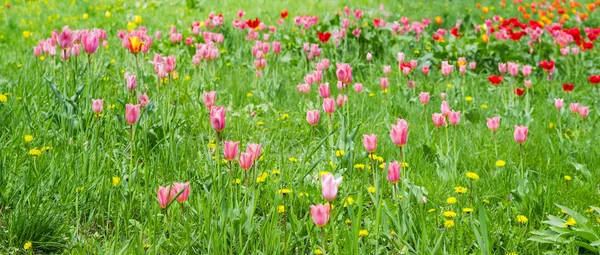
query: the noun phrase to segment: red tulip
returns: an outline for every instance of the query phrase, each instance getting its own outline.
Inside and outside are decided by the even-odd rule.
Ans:
[[[521,88],[517,88],[513,91],[516,95],[521,96],[523,95],[525,90]]]
[[[251,28],[254,29],[258,28],[261,22],[260,21],[257,17],[255,20],[252,20],[250,19],[246,21],[246,25]]]
[[[492,76],[488,76],[488,80],[494,85],[497,85],[502,82],[504,77],[502,76],[490,75]]]
[[[589,78],[589,82],[594,85],[598,84],[599,82],[600,84],[600,75],[591,75]]]
[[[329,40],[331,36],[331,33],[329,32],[317,32],[318,39],[323,43],[327,43]]]
[[[574,87],[574,84],[563,84],[562,87],[563,87],[563,91],[568,93],[573,91]]]
[[[551,61],[545,60],[540,62],[539,61],[538,65],[547,71],[552,71],[555,65],[554,61],[550,60]]]
[[[285,19],[286,17],[287,19],[288,14],[288,10],[286,9],[284,9],[280,14],[281,18]]]

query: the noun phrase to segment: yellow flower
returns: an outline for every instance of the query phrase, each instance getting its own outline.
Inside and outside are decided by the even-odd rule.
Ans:
[[[452,84],[448,83],[450,84],[447,84],[447,88],[452,88]]]
[[[481,107],[483,109],[487,109],[488,108],[487,104],[482,104]]]
[[[284,213],[285,211],[285,207],[283,205],[279,205],[277,211],[278,209],[278,213]]]
[[[35,149],[31,149],[28,153],[29,155],[34,156],[41,156],[41,151],[37,149],[33,148]]]
[[[506,255],[519,255],[515,252],[507,252]]]
[[[268,175],[269,174],[262,172],[264,173],[262,173],[256,178],[256,182],[259,183],[261,183],[265,181]]]
[[[449,228],[453,227],[455,224],[454,225],[454,220],[450,219],[446,220],[444,223],[444,227]]]
[[[43,152],[52,150],[52,147],[50,146],[45,146],[43,147],[42,147],[41,151]]]
[[[569,217],[567,221],[564,224],[563,222],[563,226],[571,227],[575,225],[576,224],[576,220],[572,217]]]
[[[76,193],[82,192],[84,190],[84,186],[78,186],[80,187],[76,187],[75,192],[76,190]]]
[[[6,103],[8,99],[6,95],[2,94],[0,94],[0,102],[5,103]]]
[[[446,202],[451,205],[456,203],[457,201],[458,200],[454,197],[450,197],[446,199]]]
[[[354,168],[364,170],[365,166],[365,164],[356,164],[355,163]]]
[[[294,162],[298,162],[299,161],[295,158],[294,157],[290,157],[288,160],[291,162],[296,163]]]
[[[381,169],[385,169],[385,163],[383,163],[379,165],[380,170]]]
[[[283,116],[280,118],[284,119],[288,119],[289,118],[289,114],[285,113],[281,115]]]
[[[248,92],[247,95],[247,97],[251,97],[254,95],[250,92]]]
[[[24,244],[23,248],[26,250],[30,250],[32,247],[32,243],[29,241],[28,241]]]
[[[345,154],[343,150],[336,150],[335,154],[336,154],[337,157],[345,156],[343,155]]]
[[[108,18],[112,17],[111,16],[111,12],[110,11],[106,11],[105,13],[105,17]]]
[[[369,234],[367,230],[365,229],[363,229],[359,231],[359,237],[363,237],[368,235]]]
[[[89,14],[88,13],[84,13],[82,16],[83,21],[84,20],[87,20],[89,18]]]
[[[426,212],[431,213],[432,213],[436,211],[436,210],[437,209],[434,208],[430,209]]]
[[[134,23],[138,24],[142,23],[142,17],[139,15],[135,15],[134,18]]]
[[[119,177],[115,176],[114,175],[111,179],[113,187],[117,187],[119,184],[121,180]]]
[[[456,215],[456,213],[452,211],[445,211],[444,213],[443,211],[443,216],[447,218],[454,218]]]
[[[553,129],[555,126],[556,125],[552,122],[550,122],[548,126],[550,128],[548,129]]]
[[[473,100],[474,99],[470,96],[468,96],[464,99],[467,101],[468,101],[468,102]]]
[[[409,163],[407,162],[402,162],[402,167],[408,167],[409,165]]]
[[[319,249],[318,248],[314,250],[314,253],[318,255],[322,255],[324,253]]]
[[[143,246],[144,249],[146,249],[150,248],[150,244],[149,243],[145,243]]]
[[[25,135],[24,138],[25,142],[28,143],[32,141],[33,141],[34,137],[31,135]]]
[[[463,208],[462,212],[463,211],[465,213],[470,213],[474,210],[471,208],[466,207],[468,208]]]
[[[586,214],[590,214],[594,212],[595,210],[593,208],[589,208],[584,211]]]
[[[279,194],[286,195],[292,193],[292,191],[291,190],[287,188],[282,188],[284,189],[280,189],[276,192]]]
[[[208,148],[212,149],[216,148],[216,144],[211,141],[207,146]]]
[[[375,193],[376,191],[375,187],[371,186],[367,188],[370,193]]]
[[[280,175],[281,173],[281,171],[279,170],[272,170],[271,173],[273,175]]]
[[[22,34],[24,38],[24,39],[28,39],[31,35],[31,32],[27,30],[25,31],[23,31]]]
[[[496,160],[496,165],[497,167],[501,167],[505,166],[506,162],[502,160],[498,160],[497,162]]]
[[[320,172],[319,173],[319,177],[323,177],[322,176],[327,174],[331,174],[331,172],[327,171],[322,171]]]
[[[241,184],[241,179],[237,178],[236,178],[234,182],[234,184]]]
[[[567,175],[565,175],[564,178],[565,181],[571,181],[572,180],[571,176]]]
[[[466,175],[469,179],[474,180],[479,180],[479,175],[473,172],[467,172]]]
[[[484,204],[488,204],[491,202],[489,200],[485,199],[483,199],[482,202]]]
[[[126,26],[128,31],[131,31],[135,29],[136,28],[136,24],[132,22],[127,22],[127,25]]]
[[[372,97],[376,95],[373,93],[369,93],[369,97]]]
[[[528,222],[528,218],[526,216],[522,215],[518,215],[516,218],[516,219],[518,223],[526,224]]]
[[[144,45],[144,42],[140,40],[139,39],[137,36],[131,36],[133,37],[129,37],[130,47],[129,46],[130,51],[134,54],[138,54],[142,49]]]
[[[264,123],[263,121],[259,121],[258,120],[257,125],[261,126],[265,124]]]
[[[308,193],[304,192],[300,192],[299,195],[300,197],[304,197],[302,196],[307,197],[309,196]]]
[[[348,206],[346,205],[350,205],[354,204],[355,200],[351,197],[348,197],[346,202],[344,203],[344,207]]]
[[[347,225],[351,225],[352,221],[349,219],[347,219],[346,222]]]
[[[458,186],[454,188],[454,191],[459,194],[465,194],[467,192],[467,188],[460,186]]]

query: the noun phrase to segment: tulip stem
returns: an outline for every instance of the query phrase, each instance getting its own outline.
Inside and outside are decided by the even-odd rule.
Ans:
[[[329,117],[330,127],[333,127],[332,117],[331,114],[328,114]]]
[[[315,130],[315,126],[312,126],[312,131],[313,143],[316,143],[316,137]]]
[[[453,128],[453,134],[454,132],[453,137],[454,135],[453,140],[453,155],[455,163],[456,164],[458,160],[457,159],[456,148],[457,132],[457,127],[455,124]]]
[[[133,159],[134,155],[133,148],[133,125],[130,125],[130,168],[132,172],[133,170]]]
[[[498,156],[497,143],[496,132],[494,129],[493,134],[493,139],[495,151],[496,158],[496,162],[498,160]]]
[[[523,178],[524,177],[523,172],[524,172],[523,167],[523,148],[522,143],[519,144],[520,148],[520,160],[521,178]]]
[[[322,243],[322,248],[324,253],[326,253],[325,250],[325,245],[324,230],[322,226],[320,228]]]

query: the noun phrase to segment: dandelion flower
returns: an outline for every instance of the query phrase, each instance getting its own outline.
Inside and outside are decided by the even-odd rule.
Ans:
[[[111,180],[113,187],[117,187],[119,184],[121,180],[119,177],[115,176],[114,175],[111,179]]]
[[[450,219],[448,221],[447,219],[444,223],[444,227],[449,228],[453,227],[455,225],[454,220]]]
[[[564,178],[565,182],[566,180],[567,182],[572,180],[571,176],[567,175],[565,175]]]
[[[34,137],[31,135],[25,135],[24,137],[24,141],[27,143],[31,143],[29,142],[33,141]]]
[[[28,153],[29,155],[34,156],[41,156],[41,151],[38,149],[31,149]]]
[[[319,249],[318,248],[314,250],[314,253],[318,255],[322,255],[324,253]]]
[[[564,224],[563,222],[563,226],[571,227],[575,225],[576,224],[576,220],[572,217],[569,217],[567,221]]]
[[[369,234],[367,230],[363,229],[359,231],[359,237],[363,237],[368,235]]]
[[[277,191],[278,194],[286,195],[292,193],[292,191],[291,190],[287,188],[284,188]]]
[[[503,160],[498,160],[497,162],[496,160],[496,165],[497,167],[501,167],[505,166],[506,162]]]
[[[284,213],[285,211],[285,207],[283,205],[279,205],[277,211],[278,209],[278,213]]]
[[[288,160],[293,163],[299,162],[298,161],[296,158],[292,157],[291,156]]]
[[[370,193],[375,193],[376,190],[375,187],[371,186],[367,188]]]
[[[466,175],[466,177],[472,180],[479,180],[479,175],[473,172],[467,172]]]
[[[462,211],[465,213],[469,213],[473,212],[473,209],[468,207],[467,208],[463,208]]]
[[[467,188],[460,186],[458,186],[454,188],[454,191],[459,194],[465,194],[467,192]]]
[[[457,201],[458,200],[454,197],[448,197],[446,200],[447,204],[450,204],[451,205],[456,203]]]
[[[28,241],[24,244],[23,248],[26,250],[30,250],[32,247],[32,243],[29,241]]]
[[[0,102],[5,103],[6,103],[8,99],[6,95],[2,94],[0,94]]]
[[[456,215],[456,213],[452,211],[445,211],[444,213],[443,211],[443,215],[445,218],[449,218],[450,219],[455,217]]]
[[[518,215],[516,218],[516,219],[518,223],[526,224],[528,222],[528,218],[526,216],[522,215]]]

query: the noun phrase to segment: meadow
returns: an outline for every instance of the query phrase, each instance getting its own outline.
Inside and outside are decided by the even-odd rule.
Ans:
[[[0,8],[0,158],[0,254],[508,254],[600,254],[600,202],[598,110],[600,63],[596,39],[600,34],[600,1],[525,0],[479,1],[272,1],[50,1],[5,1]]]

